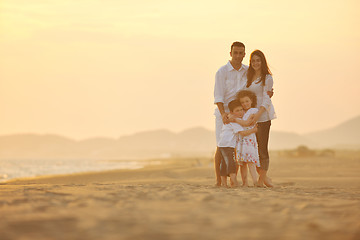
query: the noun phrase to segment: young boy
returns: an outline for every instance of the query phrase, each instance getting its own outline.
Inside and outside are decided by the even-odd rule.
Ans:
[[[236,175],[237,168],[234,159],[234,153],[236,144],[237,134],[239,134],[243,137],[256,132],[256,127],[248,130],[244,130],[242,126],[237,123],[232,122],[224,125],[221,132],[220,136],[220,140],[218,146],[222,156],[220,167],[221,184],[223,187],[227,187],[227,176],[230,176],[231,182],[231,186],[234,187],[238,186]],[[228,105],[229,110],[232,117],[238,118],[242,118],[245,113],[241,105],[240,101],[236,100],[232,100]]]

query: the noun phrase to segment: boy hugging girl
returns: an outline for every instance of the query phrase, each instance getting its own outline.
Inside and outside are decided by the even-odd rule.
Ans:
[[[229,118],[232,122],[224,125],[222,129],[218,146],[222,156],[222,160],[220,165],[221,185],[224,187],[228,187],[227,178],[229,175],[230,179],[231,187],[238,187],[237,174],[239,164],[243,184],[242,186],[248,186],[247,177],[247,167],[249,170],[254,186],[257,186],[257,178],[256,167],[260,167],[259,162],[258,149],[256,137],[257,128],[253,121],[253,116],[258,110],[256,107],[256,96],[252,91],[243,90],[238,93],[239,100],[233,100],[228,105],[230,111]]]

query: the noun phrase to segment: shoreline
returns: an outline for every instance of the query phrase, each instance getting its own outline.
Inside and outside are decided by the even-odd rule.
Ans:
[[[80,162],[85,160],[85,166],[88,160],[89,161],[109,163],[115,163],[114,166],[105,166],[99,164],[100,169],[97,170],[93,165],[90,170],[87,165],[85,169],[69,170],[64,170],[60,171],[56,169],[57,163],[48,166],[48,169],[43,169],[32,175],[31,174],[27,175],[23,173],[18,176],[9,177],[9,172],[4,172],[0,177],[0,184],[15,180],[28,179],[56,176],[61,175],[65,176],[68,175],[86,173],[93,173],[106,171],[119,170],[129,170],[140,169],[145,167],[149,165],[157,165],[162,164],[167,160],[161,159],[148,159],[126,160],[122,159],[118,160],[112,159],[108,160],[100,159],[82,159],[78,160],[75,160]],[[32,160],[23,159],[22,162],[26,163]],[[59,159],[61,160],[56,160],[61,162],[66,161],[73,161],[68,159],[63,160]],[[77,167],[75,166],[66,166],[69,169]],[[44,161],[54,161],[50,159],[46,160],[43,160]],[[117,162],[120,165],[116,165]],[[11,161],[10,159],[6,161]]]
[[[29,183],[33,184],[38,183],[44,183],[46,180],[50,183],[54,181],[62,181],[66,182],[70,179],[74,179],[82,181],[88,181],[84,179],[90,179],[98,181],[110,181],[110,179],[117,181],[126,181],[134,179],[130,176],[135,174],[146,175],[143,173],[150,172],[156,172],[154,171],[164,172],[164,171],[176,168],[199,167],[207,164],[202,163],[209,159],[207,158],[175,158],[171,159],[150,159],[138,160],[144,164],[138,168],[127,168],[111,169],[95,171],[90,171],[54,174],[49,174],[37,176],[33,176],[13,178],[5,180],[0,182],[0,185],[17,184],[24,184]],[[128,179],[122,179],[127,175]],[[116,159],[111,161],[117,161]]]
[[[169,175],[169,171],[178,171],[181,169],[188,170],[187,174],[192,173],[190,177],[195,178],[202,179],[204,183],[211,179],[215,182],[215,175],[213,171],[213,161],[207,157],[187,157],[189,158],[151,159],[138,160],[144,163],[140,168],[130,168],[108,169],[104,170],[54,174],[14,178],[0,182],[0,185],[31,183],[45,183],[45,181],[53,182],[54,181],[60,182],[62,181],[67,182],[73,179],[79,181],[105,181],[110,181],[121,182],[126,181],[130,183],[144,181],[151,181],[151,179],[146,179],[145,176],[154,176],[156,171],[161,176],[166,175],[161,179],[169,178],[168,180],[172,179]],[[275,187],[280,187],[284,184],[287,185],[290,181],[292,185],[317,186],[321,186],[325,187],[335,185],[343,188],[356,187],[360,188],[360,176],[357,171],[360,170],[360,164],[354,159],[349,160],[350,164],[346,167],[345,171],[339,171],[335,174],[335,170],[329,171],[330,167],[321,170],[311,169],[307,166],[292,174],[290,167],[287,171],[285,168],[277,168],[282,165],[285,158],[281,158],[273,162],[273,166],[274,170],[270,171],[270,175],[277,184]],[[336,165],[337,160],[333,159],[331,163]],[[173,179],[181,180],[181,176],[175,174],[179,177]],[[359,166],[354,169],[354,163]],[[251,183],[251,179],[248,173],[248,179]],[[241,181],[240,175],[237,181]],[[135,182],[133,178],[138,178]],[[208,185],[213,186],[212,182]],[[190,171],[191,167],[194,171]]]

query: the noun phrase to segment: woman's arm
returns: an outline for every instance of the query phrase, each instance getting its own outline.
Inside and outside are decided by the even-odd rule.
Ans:
[[[268,93],[268,91],[271,91],[273,87],[273,79],[271,75],[267,75],[266,78],[265,82],[265,86],[263,86],[262,101],[261,106],[263,106],[265,108],[264,111],[267,109],[269,109],[271,105],[271,101],[270,97]]]
[[[270,97],[268,94],[268,91],[271,91],[273,87],[273,79],[271,75],[267,75],[266,78],[265,85],[263,88],[262,98],[262,102],[259,108],[257,113],[255,115],[253,124],[257,122],[263,113],[270,109],[271,103],[272,105]]]
[[[253,115],[255,116],[254,117],[252,121],[254,122],[250,123],[253,125],[258,121],[262,114],[262,112],[263,114],[266,110],[264,106],[260,106],[260,107],[257,113]]]

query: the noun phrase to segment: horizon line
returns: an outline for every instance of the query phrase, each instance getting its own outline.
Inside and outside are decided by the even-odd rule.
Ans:
[[[130,136],[142,133],[150,132],[165,131],[177,134],[179,134],[186,131],[194,129],[203,129],[207,131],[214,132],[215,132],[215,127],[214,129],[210,129],[206,127],[202,126],[193,126],[195,127],[190,127],[179,131],[169,130],[171,129],[162,128],[146,130],[142,130],[135,132],[127,134],[120,135],[116,137],[112,136],[96,136],[96,135],[88,137],[80,137],[82,138],[74,137],[69,137],[68,135],[59,133],[45,133],[25,132],[10,133],[0,134],[0,137],[5,137],[21,135],[26,135],[49,136],[57,136],[73,140],[80,141],[90,139],[102,138],[113,139],[117,139],[123,137]],[[303,136],[309,134],[328,130],[332,129],[354,120],[358,118],[360,118],[360,115],[357,116],[337,124],[332,127],[328,127],[324,129],[321,129],[309,132],[301,133],[299,133],[295,131],[281,130],[269,130],[272,132],[285,133],[289,133],[298,135]]]

